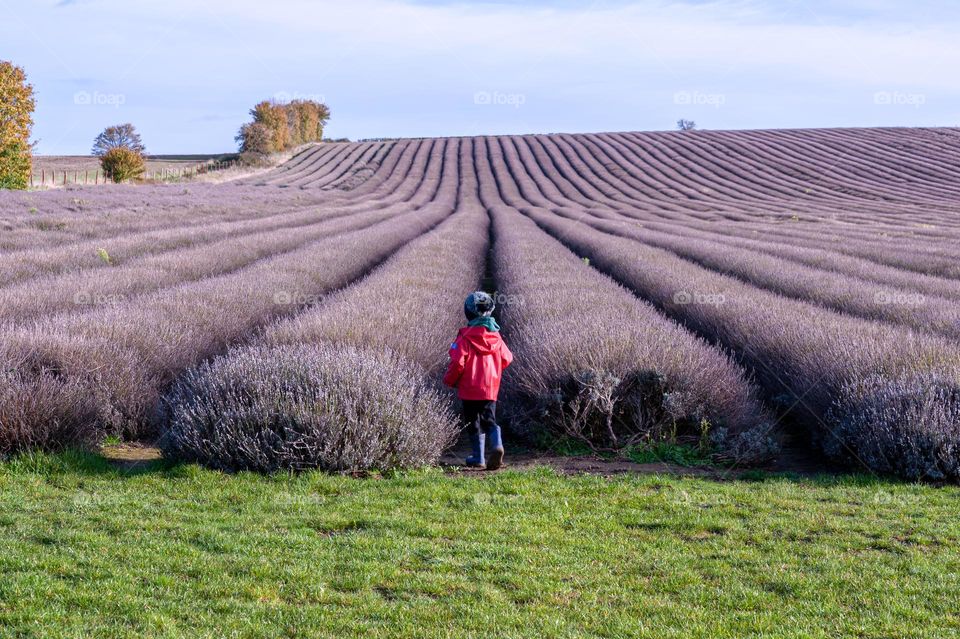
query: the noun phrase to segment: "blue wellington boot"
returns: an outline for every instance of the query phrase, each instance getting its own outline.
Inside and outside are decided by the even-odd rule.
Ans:
[[[466,458],[465,462],[468,467],[483,467],[485,463],[484,458],[485,458],[484,454],[485,436],[477,430],[475,428],[473,433],[471,433],[472,454]]]
[[[486,465],[487,470],[497,470],[502,464],[505,452],[502,441],[501,429],[500,426],[495,424],[490,430],[488,434],[490,441],[490,455]]]

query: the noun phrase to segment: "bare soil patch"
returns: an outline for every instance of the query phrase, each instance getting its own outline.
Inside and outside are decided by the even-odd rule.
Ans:
[[[457,445],[443,454],[438,465],[448,473],[477,476],[508,470],[527,470],[537,467],[549,467],[564,475],[586,474],[608,476],[627,474],[664,474],[678,476],[693,476],[719,480],[740,478],[747,473],[754,473],[758,470],[774,473],[788,473],[802,475],[812,475],[835,472],[833,468],[818,459],[811,452],[799,447],[787,447],[769,464],[759,469],[753,468],[714,466],[683,466],[667,462],[639,463],[617,458],[610,459],[595,455],[570,456],[522,447],[508,448],[504,464],[500,470],[492,471],[468,468],[463,465],[465,457],[470,454],[467,438],[461,438]],[[152,444],[133,442],[104,446],[100,452],[106,459],[124,470],[134,470],[150,464],[163,458],[162,451]]]

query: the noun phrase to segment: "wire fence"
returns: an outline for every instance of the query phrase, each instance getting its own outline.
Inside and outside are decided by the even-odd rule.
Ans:
[[[111,175],[101,169],[89,170],[42,169],[31,173],[30,188],[49,186],[51,187],[73,185],[99,185],[113,182]],[[145,173],[139,180],[150,182],[173,182],[192,178],[200,175],[234,168],[240,164],[238,160],[225,160],[223,161],[211,161],[173,167],[162,167]]]

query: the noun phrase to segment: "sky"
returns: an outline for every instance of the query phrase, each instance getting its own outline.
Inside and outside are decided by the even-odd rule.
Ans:
[[[946,1],[828,0],[602,1],[593,2],[397,0],[165,0],[161,3],[124,0],[0,0],[0,58],[24,67],[37,97],[34,132],[37,154],[88,154],[94,138],[105,126],[131,121],[140,131],[149,152],[157,154],[213,153],[235,150],[234,136],[256,101],[302,98],[325,101],[333,114],[325,134],[338,138],[441,136],[520,133],[674,130],[678,118],[693,119],[701,129],[730,129],[871,126],[960,126],[960,3]]]

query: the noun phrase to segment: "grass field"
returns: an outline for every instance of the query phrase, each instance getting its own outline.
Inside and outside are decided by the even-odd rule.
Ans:
[[[950,637],[959,635],[960,529],[955,512],[960,489],[890,482],[861,477],[804,479],[758,475],[757,481],[718,481],[660,476],[560,476],[547,469],[453,475],[434,470],[363,479],[314,473],[293,476],[225,475],[191,466],[150,466],[135,472],[118,469],[95,454],[21,456],[0,466],[0,635],[6,637],[463,637]]]

